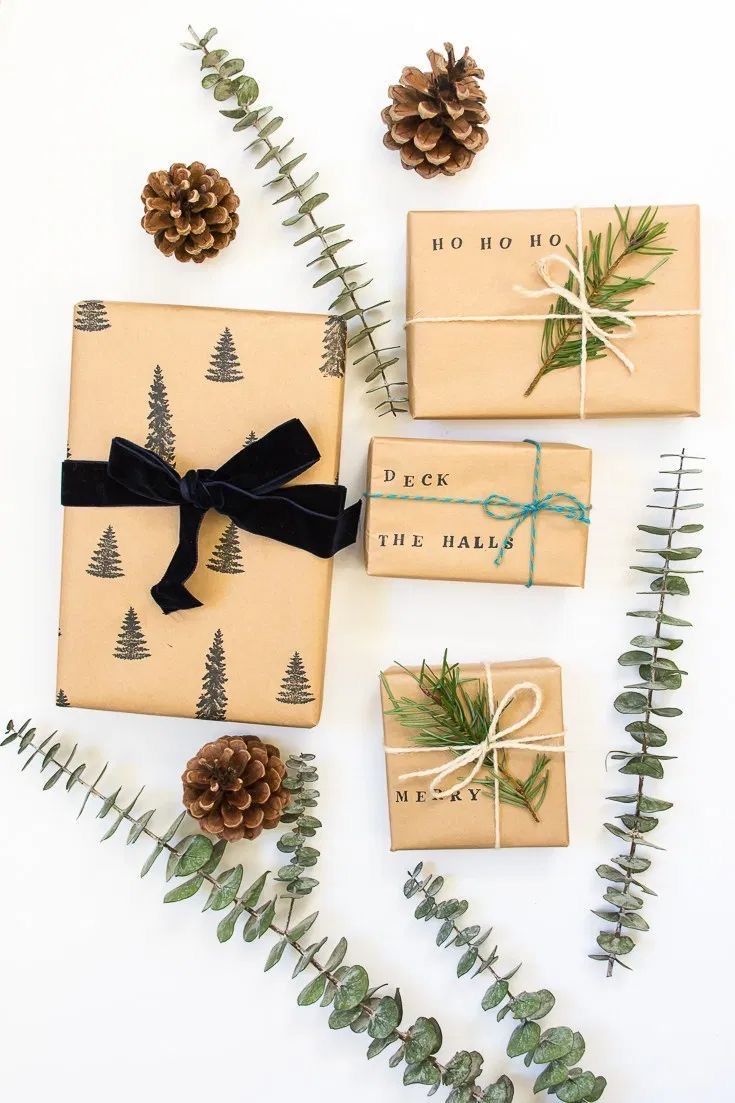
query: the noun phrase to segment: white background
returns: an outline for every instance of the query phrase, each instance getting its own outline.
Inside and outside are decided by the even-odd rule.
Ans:
[[[368,579],[357,547],[340,556],[335,573],[326,700],[318,730],[270,732],[284,748],[318,751],[323,795],[318,933],[344,934],[374,978],[401,985],[408,1016],[436,1014],[445,1030],[447,1056],[457,1047],[480,1048],[494,1077],[508,1070],[522,1102],[531,1099],[530,1074],[503,1056],[509,1028],[478,1008],[484,984],[454,977],[457,955],[434,948],[435,925],[418,925],[400,890],[411,855],[389,854],[377,673],[394,659],[507,659],[549,654],[564,666],[571,838],[569,850],[447,852],[425,856],[472,905],[472,921],[493,925],[505,963],[523,960],[522,987],[550,987],[558,998],[552,1021],[581,1029],[589,1044],[583,1065],[609,1077],[608,1103],[729,1098],[731,971],[732,718],[729,628],[732,538],[732,175],[728,172],[730,124],[720,116],[733,60],[713,7],[671,3],[458,4],[393,2],[280,4],[5,1],[0,8],[4,310],[2,333],[2,705],[17,721],[31,714],[43,733],[57,724],[92,764],[111,758],[110,779],[130,792],[144,782],[165,823],[178,811],[180,770],[191,753],[221,729],[203,722],[54,709],[61,518],[57,468],[65,449],[71,304],[89,297],[304,311],[324,309],[331,297],[312,290],[306,250],[295,252],[252,160],[199,85],[198,57],[178,47],[190,19],[200,33],[216,22],[224,45],[255,75],[331,193],[329,221],[343,221],[375,278],[376,298],[393,297],[395,337],[403,316],[405,212],[409,209],[701,202],[702,207],[704,417],[699,421],[440,424],[376,421],[354,370],[348,388],[342,475],[355,495],[361,490],[368,439],[374,433],[571,441],[594,447],[594,518],[584,592]],[[264,977],[265,944],[220,946],[196,902],[162,907],[162,870],[138,880],[147,846],[125,850],[122,835],[100,848],[101,823],[75,820],[76,804],[59,788],[44,795],[32,769],[20,776],[11,750],[3,750],[1,772],[0,1042],[4,1098],[20,1101],[245,1098],[361,1101],[409,1098],[384,1058],[365,1064],[365,1038],[329,1033],[324,1010],[297,1008],[288,964]],[[618,850],[600,823],[615,812],[602,798],[620,785],[604,769],[605,752],[627,739],[610,704],[627,679],[615,662],[637,625],[624,617],[638,580],[628,570],[661,453],[684,446],[707,457],[705,555],[684,614],[696,622],[680,655],[690,677],[679,699],[686,717],[671,723],[673,762],[661,791],[676,803],[657,834],[665,848],[649,877],[661,895],[645,904],[652,931],[612,981],[585,955],[594,948],[601,884],[593,869]],[[383,148],[380,115],[389,82],[447,38],[471,51],[486,70],[491,142],[469,171],[455,179],[421,180]],[[199,157],[228,175],[242,199],[238,239],[216,262],[194,267],[163,258],[139,227],[141,188],[150,170]],[[242,851],[253,873],[277,860],[270,839]]]

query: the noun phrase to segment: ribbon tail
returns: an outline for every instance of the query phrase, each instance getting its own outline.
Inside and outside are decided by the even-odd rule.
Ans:
[[[164,614],[198,607],[203,604],[187,590],[184,584],[190,577],[196,568],[198,560],[198,534],[204,515],[203,511],[185,502],[179,508],[179,541],[171,560],[162,578],[151,589],[151,596]]]

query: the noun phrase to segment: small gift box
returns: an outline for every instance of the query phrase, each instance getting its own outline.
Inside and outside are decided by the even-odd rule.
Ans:
[[[454,441],[374,437],[369,452],[364,539],[368,574],[383,576],[475,581],[580,586],[584,585],[590,500],[591,453],[588,449],[561,444]]]
[[[323,316],[103,302],[80,303],[75,309],[68,447],[62,473],[62,501],[65,507],[58,664],[57,703],[91,708],[307,727],[317,723],[321,708],[333,553],[355,540],[358,509],[345,509],[345,490],[337,485],[345,342],[343,323]]]
[[[446,659],[435,668],[391,666],[381,677],[391,849],[484,848],[568,845],[568,835],[561,674],[560,666],[548,659],[500,663],[450,665]]]
[[[699,411],[699,207],[672,206],[659,208],[510,211],[409,212],[408,221],[407,347],[410,409],[416,418],[505,418],[697,415]]]

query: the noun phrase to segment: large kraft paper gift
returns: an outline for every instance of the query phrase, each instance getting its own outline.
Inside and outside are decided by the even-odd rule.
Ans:
[[[510,418],[699,415],[700,270],[699,211],[698,206],[664,206],[646,216],[646,208],[610,208],[519,211],[420,211],[407,214],[407,342],[410,410],[415,418]],[[566,335],[567,364],[538,378],[537,372],[550,362],[561,333],[557,330],[546,342],[544,319],[549,311],[580,316],[579,283],[572,274],[581,240],[588,254],[590,235],[600,235],[601,266],[607,265],[607,230],[612,227],[613,242],[623,217],[634,230],[643,216],[668,226],[652,247],[673,250],[669,256],[629,254],[616,264],[608,288],[621,278],[650,276],[649,284],[602,303],[603,307],[624,304],[627,321],[601,309],[586,318],[586,362],[582,363],[580,321]],[[590,282],[588,306],[601,304]],[[600,346],[597,326],[611,346]],[[623,240],[619,236],[613,259],[617,258]],[[571,298],[559,299],[562,289]]]
[[[391,694],[381,685],[388,801],[392,850],[456,848],[548,847],[569,845],[567,802],[564,747],[561,670],[555,662],[544,658],[524,661],[459,665],[459,673],[471,698],[476,696],[478,686],[489,683],[492,702],[503,709],[495,730],[498,764],[514,779],[526,780],[539,753],[548,757],[542,772],[549,772],[545,797],[532,815],[529,808],[495,800],[495,789],[488,766],[493,764],[493,749],[479,748],[484,763],[475,777],[465,784],[477,758],[448,773],[445,768],[460,759],[448,748],[424,749],[414,739],[416,733],[393,717],[390,697],[420,701],[422,692],[415,678],[420,668],[390,667],[383,675]],[[537,714],[523,723],[532,713],[535,700],[541,702]],[[503,741],[517,745],[503,751]],[[444,798],[432,796],[433,791],[446,794]],[[421,772],[424,776],[405,776]]]
[[[457,441],[379,437],[372,440],[368,460],[364,541],[368,574],[381,576],[508,583],[584,586],[590,500],[591,450],[571,445],[524,442]]]
[[[75,307],[68,447],[62,475],[62,500],[65,504],[56,703],[90,708],[308,727],[317,724],[321,710],[332,566],[331,553],[351,540],[339,527],[356,529],[355,510],[344,510],[344,489],[337,486],[344,360],[344,326],[326,316],[92,301]],[[112,480],[115,465],[139,481],[133,487]],[[139,483],[152,488],[162,499],[139,501]],[[309,507],[330,513],[314,521]]]

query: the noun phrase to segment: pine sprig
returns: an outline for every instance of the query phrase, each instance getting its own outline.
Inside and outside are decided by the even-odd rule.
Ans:
[[[498,1009],[496,1015],[498,1022],[510,1014],[517,1023],[508,1042],[507,1053],[510,1057],[523,1056],[526,1067],[543,1064],[533,1086],[534,1094],[545,1090],[564,1103],[593,1103],[601,1098],[607,1083],[606,1079],[577,1066],[585,1051],[584,1037],[566,1026],[551,1027],[542,1032],[539,1023],[554,1008],[555,998],[547,989],[512,993],[509,982],[520,968],[520,964],[506,973],[495,968],[499,959],[497,944],[491,951],[483,953],[481,949],[491,934],[492,928],[482,931],[479,925],[460,926],[459,921],[469,907],[466,900],[438,898],[445,882],[442,876],[424,875],[421,861],[409,874],[403,890],[407,899],[420,894],[421,899],[415,910],[415,918],[424,920],[435,919],[442,921],[435,940],[438,946],[459,948],[462,952],[457,967],[457,976],[489,974],[494,980],[481,999],[482,1010]]]
[[[287,228],[305,220],[310,229],[293,243],[298,246],[311,242],[321,246],[320,252],[306,266],[318,264],[326,269],[312,285],[318,289],[333,282],[340,291],[329,307],[347,324],[356,323],[358,327],[347,340],[348,350],[365,344],[369,349],[354,361],[355,365],[363,364],[367,370],[365,383],[378,382],[369,392],[384,395],[376,406],[381,416],[388,414],[395,416],[406,411],[405,381],[391,381],[386,373],[400,361],[400,346],[380,346],[376,333],[391,322],[389,318],[380,320],[375,312],[390,301],[384,300],[363,307],[357,295],[373,282],[359,273],[365,263],[347,264],[339,253],[352,243],[352,239],[337,236],[345,224],[326,225],[314,213],[329,197],[328,192],[312,190],[320,173],[316,172],[301,182],[297,182],[294,171],[306,157],[305,153],[294,155],[293,138],[283,143],[272,138],[284,122],[283,117],[272,114],[272,107],[258,105],[259,87],[254,78],[244,73],[244,60],[230,57],[225,49],[211,49],[209,44],[218,31],[212,27],[201,37],[189,26],[193,42],[181,43],[185,49],[202,52],[201,68],[206,71],[201,86],[212,91],[215,101],[223,103],[234,98],[238,105],[234,108],[220,108],[220,114],[235,121],[233,129],[236,133],[253,127],[257,135],[246,149],[258,149],[261,154],[254,168],[260,169],[270,164],[277,174],[264,185],[279,192],[274,205],[293,200],[298,205],[296,212],[281,222]],[[401,397],[392,397],[395,388]]]
[[[647,207],[633,227],[630,208],[624,213],[616,207],[617,227],[610,223],[604,235],[589,233],[587,245],[584,249],[583,266],[587,299],[591,306],[608,308],[612,311],[623,312],[632,307],[635,293],[653,283],[652,276],[676,249],[661,244],[668,228],[668,222],[657,220],[658,208]],[[530,395],[542,379],[552,371],[579,366],[582,352],[581,322],[578,315],[569,319],[549,317],[543,325],[540,367],[525,392],[525,396]],[[645,275],[637,277],[623,274],[620,270],[629,258],[636,255],[659,258]],[[588,333],[586,337],[587,361],[599,360],[607,356],[607,350],[598,337]],[[560,296],[548,312],[553,315],[575,315],[575,308]],[[619,324],[614,318],[602,316],[595,320],[602,330],[609,332]],[[570,273],[565,285],[566,289],[578,293],[578,280]],[[577,253],[567,245],[567,250],[575,266],[579,266]]]
[[[638,530],[663,539],[661,547],[637,549],[641,554],[657,556],[657,565],[633,565],[631,569],[654,576],[645,595],[655,598],[653,607],[628,612],[631,617],[654,621],[655,629],[631,638],[632,650],[624,652],[617,660],[622,667],[637,667],[640,680],[627,686],[613,704],[620,714],[638,717],[625,726],[637,746],[633,751],[615,750],[607,757],[623,763],[617,772],[638,778],[634,792],[609,797],[617,803],[632,807],[616,817],[621,823],[605,823],[605,828],[626,844],[626,852],[597,867],[598,876],[609,883],[604,895],[605,906],[593,912],[611,926],[596,937],[600,951],[589,956],[607,963],[607,977],[612,975],[616,963],[630,968],[622,959],[634,949],[635,943],[628,931],[646,931],[650,928],[642,913],[645,895],[657,895],[638,877],[649,869],[652,859],[639,855],[640,848],[664,849],[651,841],[651,834],[658,825],[658,814],[671,808],[673,803],[645,792],[645,779],[662,780],[665,761],[675,756],[658,753],[667,743],[667,734],[652,718],[680,717],[682,709],[659,704],[658,693],[679,690],[686,674],[669,655],[684,643],[678,635],[664,634],[662,629],[692,626],[689,621],[667,613],[667,598],[688,596],[690,592],[686,576],[700,571],[680,568],[678,564],[699,558],[700,547],[674,544],[674,536],[687,537],[704,529],[700,523],[678,524],[680,512],[702,508],[702,503],[690,501],[687,496],[702,489],[685,485],[687,476],[701,474],[701,469],[686,466],[686,461],[702,459],[682,452],[663,455],[662,459],[676,458],[679,466],[659,472],[674,477],[673,485],[654,488],[654,492],[672,496],[668,503],[648,506],[666,513],[663,525],[640,524]]]
[[[443,1041],[441,1028],[435,1018],[419,1016],[412,1025],[403,1027],[403,1003],[397,987],[392,995],[378,995],[384,985],[373,986],[363,965],[346,963],[348,940],[342,936],[327,953],[327,937],[307,943],[305,937],[317,921],[318,911],[292,923],[296,897],[307,895],[316,884],[304,884],[303,868],[312,865],[319,853],[305,843],[322,824],[310,814],[318,795],[312,785],[319,779],[310,754],[295,755],[287,760],[286,786],[294,795],[287,814],[289,830],[278,842],[279,850],[292,855],[290,865],[279,871],[276,882],[286,885],[284,896],[265,894],[269,873],[262,873],[241,893],[244,869],[241,864],[217,873],[231,844],[221,841],[214,843],[201,832],[177,837],[189,814],[182,812],[161,835],[150,826],[155,808],[134,816],[133,811],[142,790],[127,805],[119,802],[120,788],[107,795],[98,787],[108,768],[106,763],[93,782],[84,780],[85,763],[72,767],[76,746],[66,758],[57,757],[61,747],[55,732],[38,743],[35,729],[28,720],[18,728],[9,720],[1,747],[17,743],[18,754],[28,753],[22,769],[40,759],[41,771],[52,770],[42,789],[48,790],[65,777],[67,791],[78,785],[85,791],[80,816],[92,796],[100,803],[98,818],[114,817],[102,840],[110,839],[124,822],[129,828],[126,844],[133,845],[144,835],[155,843],[140,873],[144,877],[163,853],[167,854],[166,880],[179,882],[163,896],[166,904],[192,899],[203,887],[209,890],[202,911],[229,911],[216,927],[220,943],[231,939],[240,921],[243,940],[249,944],[268,934],[278,937],[265,962],[266,972],[290,952],[294,978],[307,970],[314,974],[296,998],[300,1007],[318,1003],[331,1009],[327,1025],[334,1030],[350,1028],[356,1034],[367,1033],[370,1039],[366,1055],[371,1058],[394,1046],[389,1062],[392,1068],[404,1063],[403,1084],[424,1084],[432,1095],[442,1083],[450,1088],[446,1103],[511,1103],[514,1092],[512,1081],[505,1075],[483,1088],[478,1083],[484,1060],[477,1051],[460,1051],[444,1064],[437,1057]]]
[[[458,755],[464,752],[453,748],[483,742],[487,736],[492,717],[487,686],[478,678],[462,678],[458,664],[450,664],[445,651],[440,669],[436,672],[424,661],[417,672],[400,666],[418,685],[423,695],[420,701],[394,695],[385,676],[381,674],[381,681],[392,707],[385,715],[394,717],[402,726],[416,731],[413,740],[419,746],[444,748]],[[536,753],[529,775],[524,779],[511,774],[507,768],[507,752],[498,747],[498,769],[495,773],[492,753],[486,756],[483,765],[486,774],[476,781],[493,798],[497,779],[499,802],[526,809],[536,822],[548,788],[550,756]],[[466,687],[471,684],[477,688],[471,694]]]

